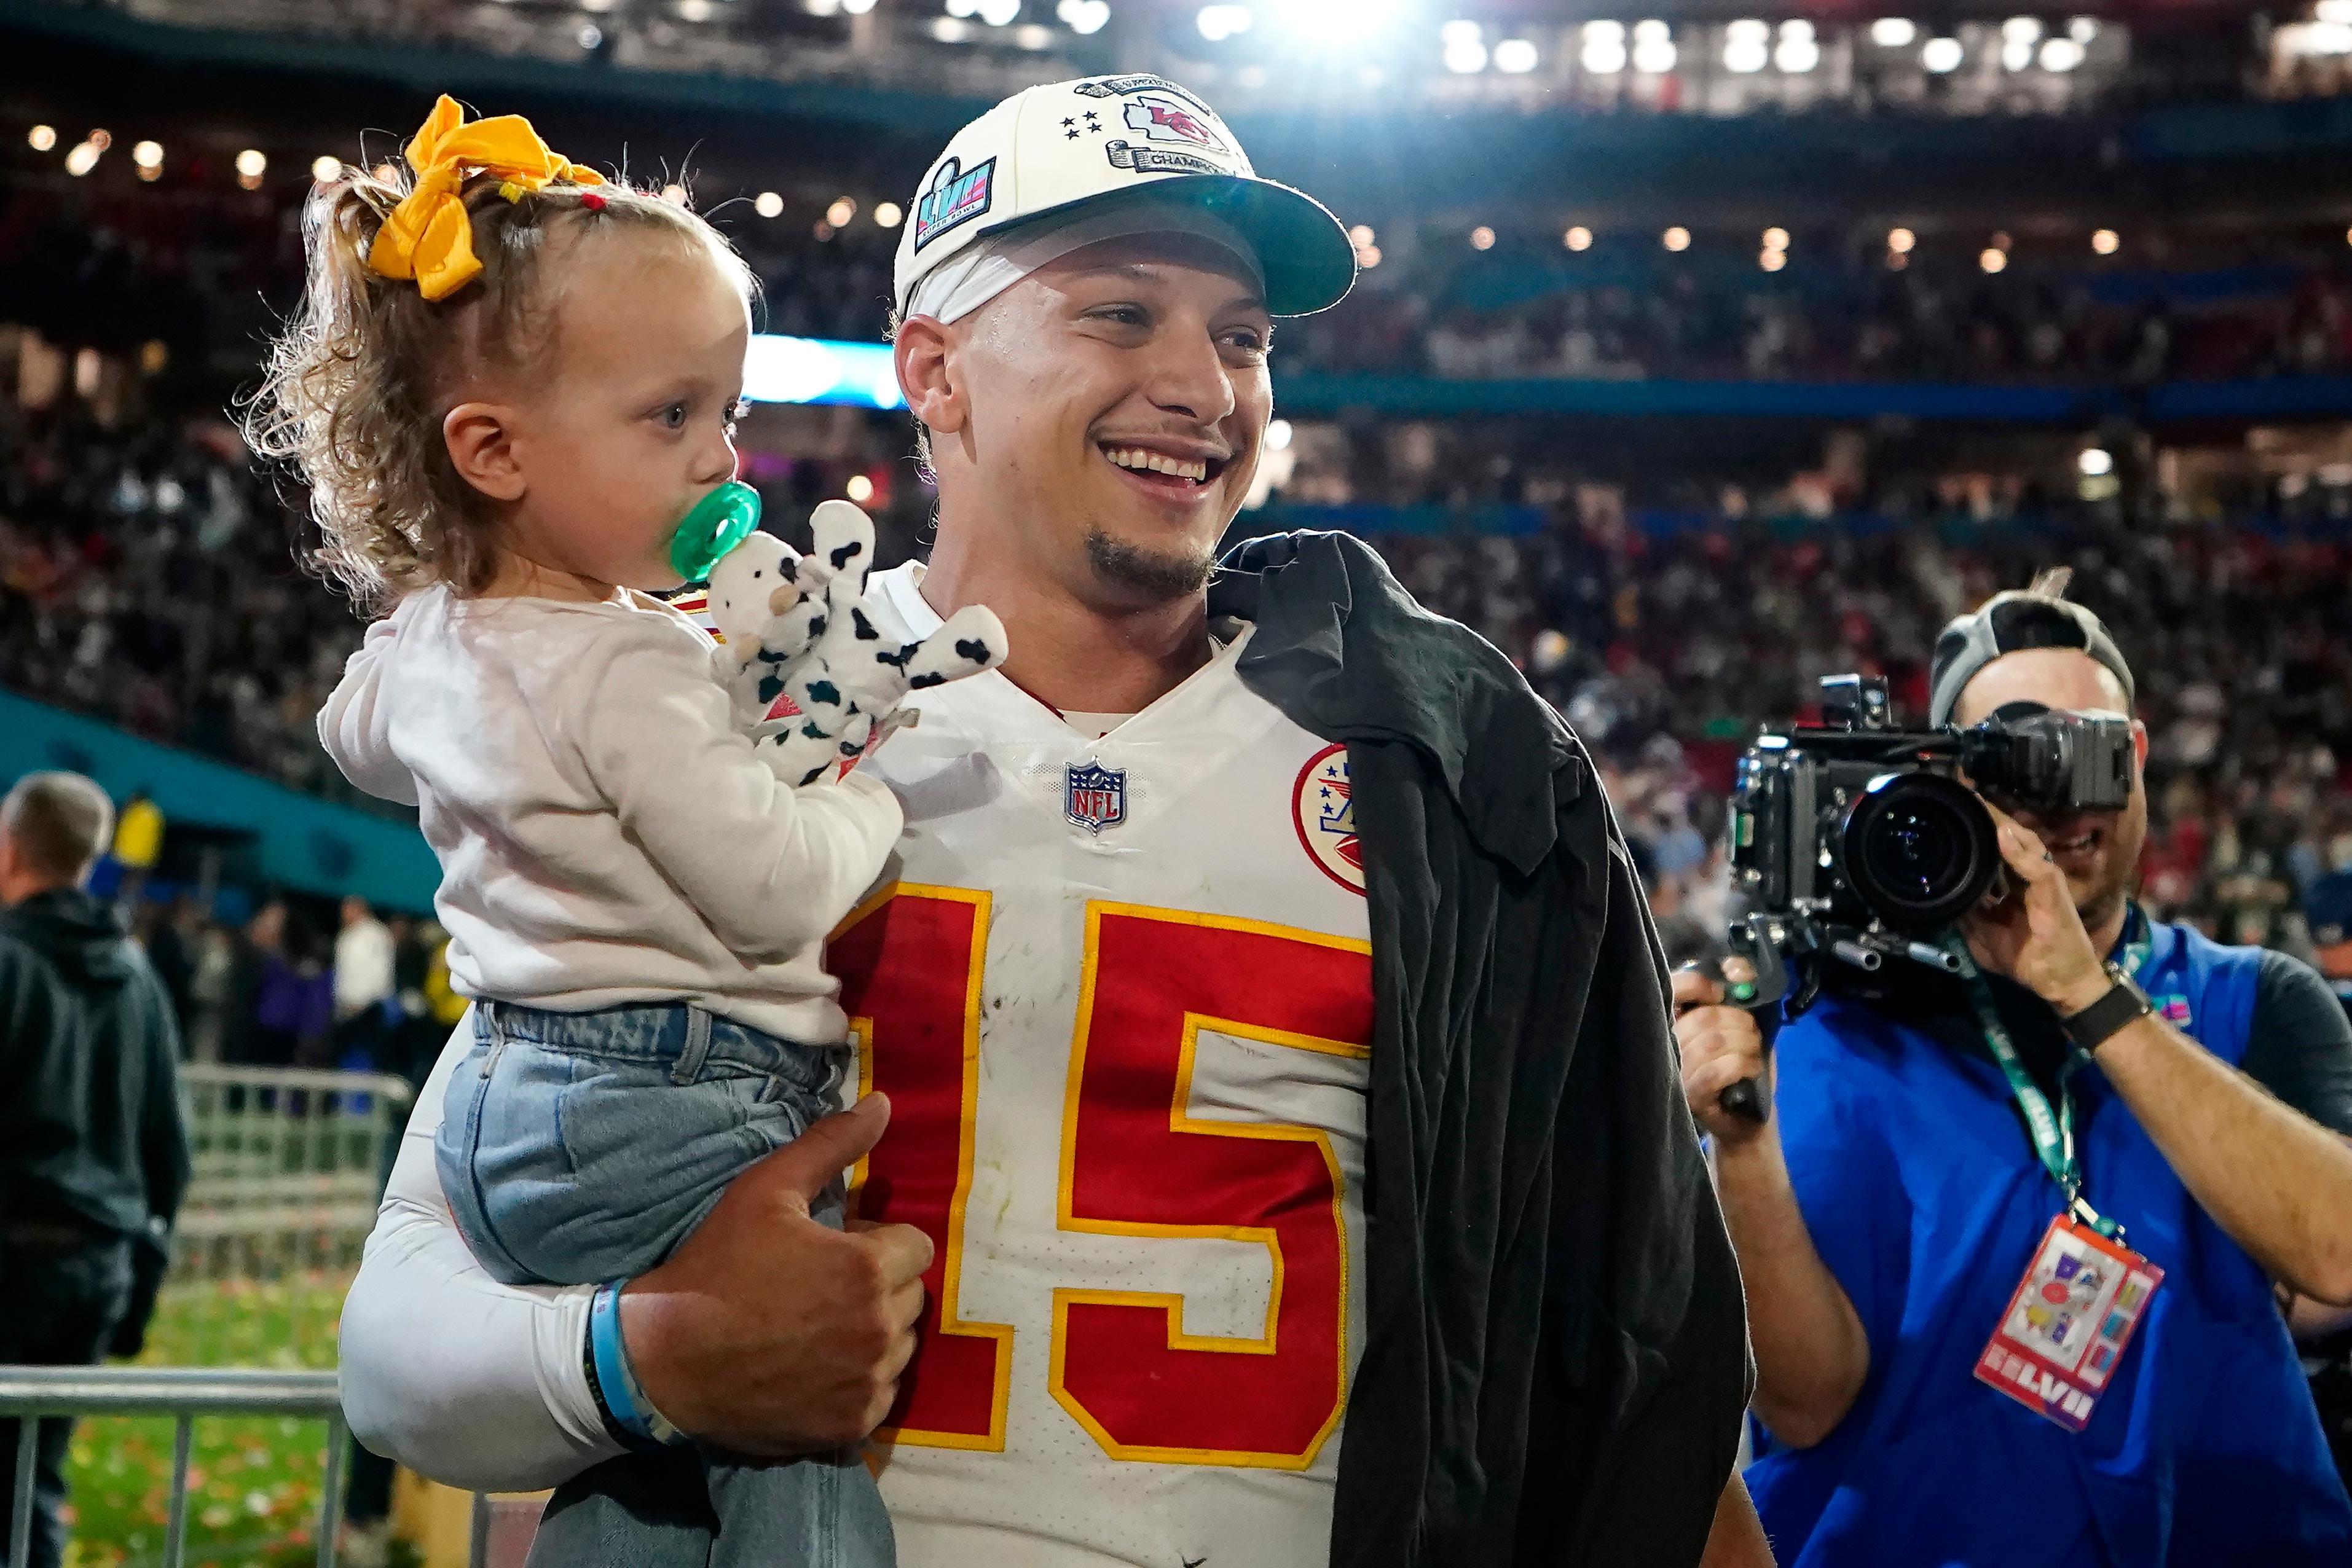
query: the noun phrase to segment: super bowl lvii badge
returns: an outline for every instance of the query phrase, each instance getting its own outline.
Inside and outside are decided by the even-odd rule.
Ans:
[[[1097,835],[1126,820],[1127,811],[1127,770],[1106,768],[1094,760],[1068,765],[1066,770],[1065,810],[1066,821]]]

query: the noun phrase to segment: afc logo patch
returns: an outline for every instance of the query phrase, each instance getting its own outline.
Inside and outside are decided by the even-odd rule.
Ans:
[[[1065,812],[1066,821],[1097,835],[1107,828],[1116,826],[1127,820],[1127,770],[1108,768],[1096,761],[1069,764],[1066,769]]]
[[[1354,819],[1346,746],[1334,744],[1313,755],[1300,771],[1294,789],[1294,826],[1302,845],[1319,869],[1341,886],[1361,895],[1366,886],[1360,845]]]

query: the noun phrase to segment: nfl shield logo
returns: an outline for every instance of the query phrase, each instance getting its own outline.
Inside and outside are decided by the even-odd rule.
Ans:
[[[1071,822],[1097,835],[1104,830],[1125,821],[1127,771],[1108,768],[1095,761],[1070,764],[1066,770],[1066,818]]]

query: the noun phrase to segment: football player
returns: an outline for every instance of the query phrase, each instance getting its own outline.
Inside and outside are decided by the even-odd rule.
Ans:
[[[873,579],[889,636],[925,635],[961,604],[986,602],[1004,620],[1013,651],[1003,671],[919,695],[922,718],[866,759],[904,800],[908,827],[887,882],[835,933],[828,956],[868,1097],[748,1175],[667,1262],[623,1289],[617,1316],[639,1395],[676,1427],[734,1449],[777,1454],[856,1441],[876,1427],[881,1484],[909,1568],[1287,1568],[1331,1560],[1341,1448],[1387,1440],[1357,1426],[1349,1394],[1367,1335],[1366,1103],[1376,1008],[1373,940],[1347,748],[1303,727],[1237,673],[1255,629],[1211,620],[1207,595],[1220,540],[1250,490],[1273,408],[1267,362],[1274,319],[1329,307],[1353,281],[1353,246],[1328,211],[1254,172],[1229,128],[1198,98],[1158,78],[1131,75],[1029,89],[963,130],[925,176],[896,264],[897,368],[940,496],[930,559]],[[544,1487],[641,1442],[583,1374],[590,1291],[503,1289],[479,1273],[449,1224],[429,1160],[440,1080],[419,1101],[402,1166],[344,1318],[345,1396],[355,1429],[419,1469],[478,1488]],[[1736,1477],[1725,1492],[1708,1562],[1769,1563]],[[807,1198],[852,1161],[863,1229],[843,1237],[805,1222]],[[1402,1539],[1368,1544],[1358,1560],[1459,1562]],[[1562,1542],[1520,1540],[1521,1561],[1554,1561]],[[1727,1467],[1738,1400],[1717,1439]],[[560,1493],[541,1548],[563,1529]]]

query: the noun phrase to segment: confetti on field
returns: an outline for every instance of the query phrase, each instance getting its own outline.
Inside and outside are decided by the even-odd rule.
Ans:
[[[229,1568],[292,1568],[313,1562],[325,1423],[277,1417],[205,1417],[193,1429],[187,1562]],[[279,1281],[173,1285],[163,1291],[141,1364],[332,1369],[336,1363],[336,1327],[348,1275],[311,1274]],[[80,1423],[69,1448],[68,1476],[77,1518],[66,1568],[155,1568],[163,1562],[174,1425],[169,1417],[110,1417]]]

